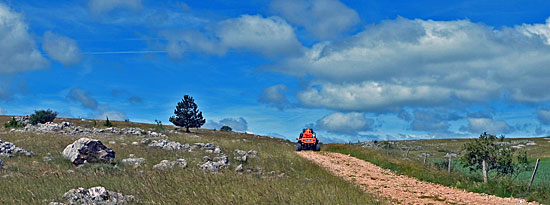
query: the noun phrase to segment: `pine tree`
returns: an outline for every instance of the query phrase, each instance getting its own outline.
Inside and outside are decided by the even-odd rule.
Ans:
[[[187,132],[189,132],[189,128],[198,128],[205,124],[205,120],[202,115],[202,112],[199,111],[198,107],[191,96],[185,95],[181,102],[178,103],[174,112],[175,115],[170,117],[169,121],[175,125],[181,127],[185,127]]]

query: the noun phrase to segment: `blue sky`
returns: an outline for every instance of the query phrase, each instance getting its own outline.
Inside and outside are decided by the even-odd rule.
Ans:
[[[336,0],[210,1],[85,0],[79,1],[0,1],[0,114],[15,115],[31,114],[34,110],[51,108],[64,117],[105,118],[153,123],[156,118],[167,124],[177,102],[186,94],[193,96],[207,120],[206,128],[218,128],[226,124],[237,130],[292,139],[306,126],[314,127],[323,141],[339,141],[473,137],[485,132],[513,137],[546,136],[550,130],[550,51],[550,1],[340,1]]]

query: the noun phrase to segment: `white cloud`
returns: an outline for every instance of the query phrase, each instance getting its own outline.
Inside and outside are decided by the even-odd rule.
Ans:
[[[241,117],[237,119],[231,118],[227,118],[223,119],[218,122],[210,120],[202,127],[209,129],[219,129],[223,126],[228,126],[232,128],[232,130],[237,131],[247,131],[248,129],[248,122],[243,118]]]
[[[0,2],[0,75],[5,74],[11,74],[30,70],[34,70],[48,67],[49,63],[42,55],[36,47],[36,45],[32,37],[28,32],[28,25],[25,23],[22,15],[18,13],[10,11],[9,7]]]
[[[501,134],[506,134],[514,131],[514,128],[509,125],[504,121],[492,120],[494,119],[488,118],[475,118],[469,117],[468,120],[468,124],[467,126],[463,126],[459,129],[462,131],[468,131],[468,132],[476,134],[485,132],[498,135]]]
[[[6,113],[6,109],[5,111],[1,106],[0,109],[0,115],[4,115]]]
[[[272,17],[264,18],[259,15],[242,15],[242,17],[230,19],[220,22],[219,28],[216,32],[222,45],[228,48],[237,48],[249,49],[253,51],[259,52],[269,56],[285,54],[283,55],[297,54],[301,53],[302,46],[296,37],[293,28],[284,20],[278,17]]]
[[[72,66],[80,62],[82,56],[82,52],[78,46],[75,40],[64,36],[58,35],[48,31],[44,35],[43,49],[51,58],[61,63],[65,66]]]
[[[374,120],[366,118],[364,114],[355,112],[349,113],[344,113],[336,112],[331,114],[330,114],[317,121],[315,127],[319,129],[319,130],[323,130],[334,133],[343,134],[353,135],[357,135],[358,132],[363,131],[372,130],[374,126]]]
[[[110,12],[112,10],[119,8],[124,8],[134,10],[138,10],[144,7],[142,5],[142,0],[89,0],[88,3],[88,7],[90,11],[93,15],[99,15]]]
[[[98,103],[96,99],[92,97],[90,93],[85,90],[78,88],[74,88],[70,90],[67,96],[67,98],[80,102],[84,107],[89,108],[94,110],[98,109]]]
[[[545,92],[546,87],[550,87],[550,68],[550,49],[547,32],[550,32],[550,20],[545,24],[524,25],[496,29],[482,24],[473,23],[468,20],[442,21],[398,18],[370,26],[356,35],[345,40],[336,42],[323,42],[313,45],[303,56],[285,59],[273,66],[267,66],[272,70],[296,76],[312,76],[313,80],[310,87],[298,94],[298,98],[304,105],[350,111],[376,111],[401,108],[405,106],[445,106],[463,103],[482,102],[503,97],[510,98],[515,101],[533,103],[550,101],[550,93]]]
[[[181,56],[184,52],[191,51],[195,52],[198,51],[212,54],[221,55],[225,54],[228,50],[245,51],[250,51],[259,53],[269,57],[288,56],[298,55],[302,53],[304,49],[300,42],[297,39],[293,29],[286,21],[278,17],[269,17],[265,18],[259,15],[243,15],[237,18],[233,18],[222,21],[217,24],[211,33],[203,33],[194,31],[166,32],[160,34],[169,41],[166,47],[167,52],[173,57]]]
[[[271,5],[271,9],[292,23],[304,27],[311,35],[323,40],[335,38],[348,31],[360,21],[358,13],[341,2],[337,0],[274,0]]]
[[[377,111],[398,110],[401,106],[408,105],[434,105],[448,101],[451,94],[450,90],[445,88],[420,85],[421,86],[409,86],[390,84],[386,84],[374,82],[364,82],[356,84],[338,84],[328,83],[322,84],[321,88],[311,87],[297,95],[298,98],[304,105],[314,107],[323,107],[337,110],[354,111],[366,110],[373,111]]]
[[[546,125],[550,124],[550,111],[549,109],[541,108],[542,109],[538,109],[536,113],[537,113],[538,119],[541,124],[546,124]]]
[[[259,102],[267,104],[281,110],[291,107],[290,103],[284,94],[284,92],[288,89],[286,85],[281,84],[277,84],[279,85],[275,85],[265,88],[260,95],[258,100]]]

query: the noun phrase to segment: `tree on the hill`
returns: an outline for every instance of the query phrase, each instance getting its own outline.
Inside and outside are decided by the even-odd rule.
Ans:
[[[56,117],[58,113],[53,111],[49,109],[47,110],[35,110],[35,113],[31,115],[30,114],[29,121],[32,125],[36,125],[39,123],[43,124],[47,122],[53,122],[53,121]]]
[[[198,107],[191,96],[185,95],[181,102],[178,103],[174,112],[175,115],[170,117],[169,120],[171,122],[175,125],[181,127],[185,127],[187,132],[189,132],[189,128],[198,128],[205,124],[206,120],[202,117],[202,112],[199,111]]]
[[[113,125],[109,119],[107,115],[106,120],[104,124],[105,127],[112,127]]]
[[[520,154],[517,156],[517,160],[513,160],[515,149],[506,146],[503,142],[505,136],[501,136],[499,142],[497,142],[497,137],[493,135],[483,132],[478,139],[474,139],[470,142],[465,144],[463,151],[465,151],[461,158],[464,163],[464,167],[468,167],[470,171],[483,170],[483,166],[485,166],[484,180],[488,180],[486,178],[490,170],[494,170],[499,175],[509,175],[518,174],[522,166],[527,164],[527,160],[526,153]]]
[[[232,130],[232,128],[226,125],[225,125],[221,127],[220,130],[226,132],[231,132]]]

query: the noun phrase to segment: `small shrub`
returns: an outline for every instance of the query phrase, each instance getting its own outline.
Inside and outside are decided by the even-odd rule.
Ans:
[[[110,121],[108,117],[106,117],[106,120],[104,124],[105,127],[112,127],[113,125]]]
[[[58,113],[56,112],[54,112],[49,109],[47,110],[39,110],[35,111],[35,113],[31,115],[29,121],[32,125],[36,125],[39,123],[43,124],[49,122],[53,122],[53,121],[56,117]]]
[[[225,125],[221,127],[220,130],[226,132],[231,132],[232,130],[232,128],[228,126]]]
[[[165,130],[163,126],[161,121],[155,119],[156,127],[157,130],[160,131],[164,131]]]
[[[8,122],[4,124],[4,127],[7,128],[14,128],[21,127],[25,126],[23,124],[18,122],[15,118],[16,117],[12,117],[12,119]]]

